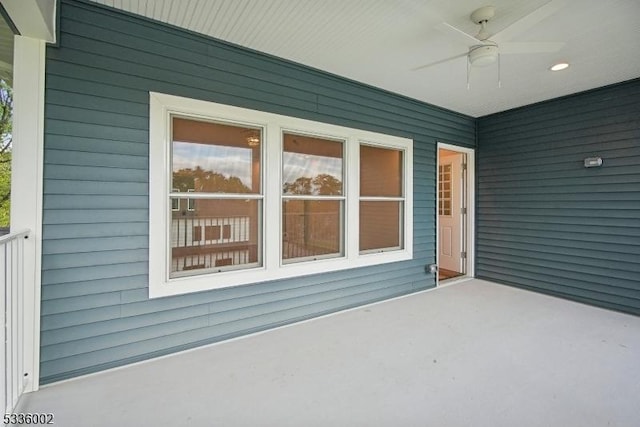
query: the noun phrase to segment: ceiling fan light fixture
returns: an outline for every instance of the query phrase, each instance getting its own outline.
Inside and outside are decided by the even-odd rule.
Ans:
[[[487,44],[489,45],[482,45],[476,46],[471,48],[468,55],[470,64],[473,66],[482,67],[487,66],[496,62],[499,53],[497,45]]]
[[[246,138],[247,144],[250,147],[256,147],[260,145],[260,138],[257,136],[250,136]]]
[[[559,62],[561,63],[557,63],[550,67],[550,70],[553,71],[559,71],[567,69],[569,66],[569,64],[565,62]]]

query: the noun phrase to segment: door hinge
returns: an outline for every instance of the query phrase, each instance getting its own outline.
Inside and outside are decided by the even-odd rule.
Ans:
[[[462,163],[462,170],[465,171],[467,170],[467,163]]]
[[[461,257],[462,259],[466,259],[467,257],[467,253],[468,252],[465,251],[461,252]]]
[[[461,208],[461,214],[466,215],[467,213],[467,208]]]

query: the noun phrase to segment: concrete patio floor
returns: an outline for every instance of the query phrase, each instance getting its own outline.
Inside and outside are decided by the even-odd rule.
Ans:
[[[479,280],[459,283],[154,360],[47,386],[23,397],[16,412],[53,413],[55,425],[66,426],[507,426],[640,426],[640,318]]]

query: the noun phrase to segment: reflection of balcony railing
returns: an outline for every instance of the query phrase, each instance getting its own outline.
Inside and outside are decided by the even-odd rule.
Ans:
[[[256,237],[251,239],[252,225],[250,216],[233,216],[231,217],[174,217],[171,227],[172,271],[176,272],[188,270],[205,269],[234,265],[250,264],[258,261]],[[283,230],[282,253],[283,259],[304,258],[341,253],[339,215],[335,212],[316,212],[304,214],[294,212],[283,214]]]
[[[3,289],[2,297],[3,315],[3,326],[0,332],[0,337],[2,341],[3,350],[0,354],[2,386],[0,393],[6,414],[12,412],[24,390],[27,380],[24,373],[24,349],[25,333],[23,320],[24,304],[24,239],[28,238],[30,232],[26,230],[0,237],[0,277]]]
[[[250,241],[250,218],[247,216],[235,216],[233,217],[195,217],[173,218],[171,228],[171,248],[198,246],[203,245],[213,245],[246,242]]]
[[[233,265],[247,264],[257,261],[257,244],[250,241],[251,231],[250,216],[236,216],[234,217],[195,217],[173,218],[171,228],[172,271],[180,271],[212,268]]]
[[[340,247],[339,224],[336,224],[337,215],[333,212],[326,213],[320,212],[309,214],[303,214],[297,213],[285,213],[283,217],[283,259],[297,258],[319,256],[338,253],[340,252]]]

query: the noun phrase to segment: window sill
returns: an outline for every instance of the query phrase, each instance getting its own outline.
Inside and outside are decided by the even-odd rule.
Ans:
[[[156,298],[190,293],[252,284],[275,280],[301,277],[318,274],[403,261],[412,259],[412,253],[407,250],[397,250],[399,251],[363,254],[351,259],[343,258],[336,259],[314,260],[280,265],[273,269],[261,267],[238,271],[219,272],[193,276],[168,279],[158,274],[150,274],[149,297]]]

